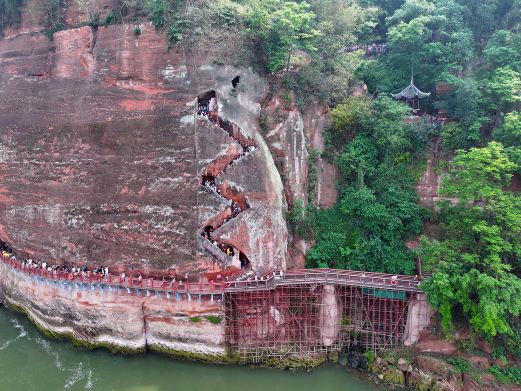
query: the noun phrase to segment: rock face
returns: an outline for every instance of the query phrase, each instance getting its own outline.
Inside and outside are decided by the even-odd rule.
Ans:
[[[324,150],[323,133],[328,123],[328,115],[327,108],[319,105],[308,107],[304,112],[297,106],[294,94],[279,96],[273,96],[263,104],[262,125],[262,131],[282,179],[286,199],[290,207],[294,206],[299,201],[304,206],[311,201],[315,207],[326,208],[333,206],[336,202],[337,198],[336,182],[337,174],[335,166],[319,156]],[[305,263],[305,253],[312,244],[300,239],[292,237],[289,245],[290,261],[289,267],[303,268]]]
[[[315,196],[314,199],[315,206],[321,208],[328,208],[332,206],[336,203],[338,197],[337,186],[338,173],[336,167],[325,159],[319,155],[325,151],[324,138],[324,131],[328,124],[329,117],[327,107],[318,106],[314,106],[304,113],[304,122],[310,142],[310,148],[315,151],[315,158],[316,180],[314,191]]]
[[[340,324],[341,312],[337,301],[335,287],[334,285],[324,285],[321,295],[320,317],[320,321],[319,325],[321,341],[325,346],[331,346],[338,336],[339,330],[338,324]]]
[[[137,352],[148,350],[156,350],[176,355],[183,354],[195,355],[199,358],[211,360],[221,360],[225,358],[224,331],[223,310],[220,296],[190,300],[185,294],[178,298],[152,295],[138,295],[135,291],[100,289],[95,289],[77,284],[52,284],[23,274],[1,263],[0,268],[0,291],[5,297],[5,305],[25,313],[42,329],[51,335],[70,338],[77,344],[93,347],[107,347],[114,351]]]
[[[251,70],[212,63],[234,49],[234,44],[205,48],[203,43],[188,48],[175,47],[169,50],[165,34],[158,34],[149,21],[140,24],[141,35],[134,34],[135,25],[111,25],[107,27],[72,27],[55,33],[52,41],[40,32],[44,22],[22,13],[21,28],[5,32],[0,47],[0,240],[12,247],[18,256],[78,266],[107,266],[114,275],[128,269],[142,270],[149,275],[182,274],[195,281],[218,273],[233,260],[201,235],[207,225],[215,223],[214,237],[245,255],[254,270],[286,268],[288,234],[284,217],[286,202],[282,180],[271,153],[259,130],[260,103],[267,92],[267,82]],[[0,265],[0,298],[7,306],[24,312],[42,329],[53,335],[69,337],[81,345],[106,347],[120,351],[155,350],[187,357],[215,360],[229,360],[225,353],[223,308],[221,295],[164,297],[124,290],[91,289],[79,284],[51,284]],[[198,114],[198,97],[209,92],[216,98],[219,117],[236,131],[234,135]],[[67,26],[77,26],[89,20],[88,14],[72,4],[63,12]],[[214,172],[226,186],[226,195],[203,187],[203,176]],[[243,211],[230,219],[230,202],[239,196]],[[101,19],[110,12],[114,0],[99,0]],[[241,137],[249,140],[256,147],[245,155]],[[226,63],[238,63],[231,53]]]
[[[421,332],[431,323],[431,319],[433,315],[433,311],[428,302],[425,294],[421,293],[422,294],[416,294],[409,304],[406,326],[404,334],[404,346],[410,346],[416,344],[420,339]]]
[[[197,250],[196,238],[207,215],[222,211],[224,201],[205,193],[200,184],[204,166],[228,150],[234,142],[223,131],[211,126],[195,126],[195,97],[209,90],[216,91],[221,115],[236,124],[256,140],[258,147],[249,158],[234,165],[226,171],[226,179],[243,190],[250,205],[249,210],[222,226],[219,233],[225,241],[242,250],[255,268],[281,268],[286,264],[287,233],[284,218],[285,201],[281,179],[268,149],[258,130],[259,101],[267,89],[264,82],[250,71],[211,65],[211,53],[193,53],[179,49],[168,50],[165,36],[157,33],[149,23],[141,25],[141,35],[136,38],[132,26],[122,25],[94,28],[88,26],[57,32],[51,42],[43,34],[25,33],[15,34],[0,41],[0,240],[7,242],[19,253],[43,259],[111,266],[114,271],[123,266],[159,272],[175,269],[179,272],[200,272],[212,267],[213,258]],[[241,76],[239,88],[232,93],[231,79]]]

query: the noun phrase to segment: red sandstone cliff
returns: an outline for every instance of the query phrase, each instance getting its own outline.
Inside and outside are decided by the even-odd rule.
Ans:
[[[141,35],[136,37],[133,26],[122,25],[94,28],[87,26],[57,32],[52,41],[38,31],[39,27],[24,16],[21,30],[8,32],[0,45],[0,238],[19,252],[46,259],[121,267],[164,271],[172,268],[180,272],[200,272],[212,267],[213,257],[198,250],[196,239],[209,215],[222,212],[224,200],[206,192],[200,184],[206,165],[228,150],[234,141],[222,130],[214,126],[196,126],[194,99],[205,91],[216,90],[222,117],[235,123],[258,144],[256,151],[227,170],[225,179],[245,195],[251,207],[221,227],[217,232],[223,241],[246,253],[254,268],[276,268],[285,266],[287,255],[287,232],[283,214],[285,203],[281,179],[268,149],[258,130],[259,102],[267,90],[262,78],[247,70],[211,64],[215,54],[208,50],[189,51],[179,48],[168,50],[165,34],[158,34],[149,23],[141,23]],[[67,14],[67,21],[73,25],[85,17],[72,8]],[[241,75],[241,88],[232,95],[231,79]]]

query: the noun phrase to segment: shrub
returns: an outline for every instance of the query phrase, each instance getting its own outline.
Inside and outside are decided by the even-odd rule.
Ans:
[[[231,29],[235,27],[239,24],[239,20],[238,15],[239,15],[239,11],[234,3],[220,2],[212,3],[212,24],[219,27],[226,29]]]
[[[521,367],[508,367],[502,368],[496,365],[489,368],[489,372],[495,376],[501,384],[508,383],[521,384]]]
[[[7,27],[15,27],[19,25],[21,21],[21,12],[22,0],[0,0],[0,39],[3,34],[3,30]]]
[[[197,316],[193,317],[190,318],[191,322],[195,323],[199,323],[202,319],[201,317]]]
[[[166,25],[168,20],[167,19],[167,5],[165,0],[146,0],[145,3],[145,8],[148,13],[149,17],[155,27],[158,31],[163,29]]]
[[[289,224],[290,232],[295,235],[301,238],[306,239],[311,239],[313,236],[313,217],[312,219],[313,208],[309,204],[305,208],[302,200],[296,200],[294,206],[288,210],[287,216],[287,220]]]
[[[364,352],[363,355],[367,360],[368,361],[368,365],[371,366],[376,360],[376,354],[372,351],[366,351],[368,352]]]
[[[452,358],[452,357],[448,359],[449,364],[453,365],[458,372],[463,373],[469,373],[473,371],[475,371],[475,369],[472,364],[468,361],[462,358],[458,357]]]
[[[109,26],[109,25],[114,23],[114,15],[111,11],[104,19],[101,23],[102,26],[105,27]]]
[[[169,48],[178,43],[182,41],[183,35],[183,28],[182,23],[177,20],[174,20],[170,26],[168,28],[167,33],[167,37]]]

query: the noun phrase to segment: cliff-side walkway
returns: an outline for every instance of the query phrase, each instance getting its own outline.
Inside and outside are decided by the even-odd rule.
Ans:
[[[376,350],[411,344],[417,341],[420,330],[429,323],[430,311],[420,288],[420,282],[415,276],[395,275],[345,270],[313,269],[272,272],[270,275],[252,279],[203,283],[195,283],[105,275],[85,275],[31,268],[18,260],[1,255],[2,261],[17,272],[34,277],[38,281],[46,281],[73,286],[84,286],[99,287],[101,292],[122,291],[126,294],[152,295],[166,299],[208,301],[219,303],[224,319],[225,344],[228,350],[245,362],[262,362],[270,358],[299,357],[308,358],[330,352],[341,351],[356,344],[370,350]]]

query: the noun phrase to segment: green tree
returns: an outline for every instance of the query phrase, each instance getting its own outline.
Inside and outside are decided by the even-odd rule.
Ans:
[[[318,267],[322,268],[329,267],[345,269],[349,267],[350,262],[349,256],[356,240],[356,233],[350,225],[344,214],[337,206],[324,210],[316,210],[312,218],[315,234],[316,245],[308,251],[306,258],[306,267]]]
[[[360,131],[370,123],[372,116],[374,112],[373,105],[369,98],[365,96],[358,97],[348,97],[341,103],[331,110],[331,125],[327,132],[331,148],[335,146],[342,148],[348,140],[352,139],[356,133]]]
[[[405,0],[405,1],[400,8],[396,10],[393,14],[386,19],[386,23],[390,26],[396,25],[402,23],[408,23],[412,21],[421,19],[424,24],[430,21],[436,9],[436,5],[432,1],[424,0]]]
[[[511,68],[507,67],[498,68],[493,72],[492,76],[484,87],[485,92],[488,100],[487,102],[489,109],[497,111],[510,111],[514,104],[521,101],[521,79],[520,74]]]
[[[520,72],[521,70],[521,34],[517,33],[513,33],[507,30],[499,30],[494,33],[488,42],[483,54],[484,59],[492,63],[497,67],[510,67]]]
[[[482,100],[482,95],[478,83],[471,79],[465,79],[463,80],[456,80],[454,91],[446,96],[443,100],[443,107],[446,107],[451,117],[458,119],[458,125],[461,129],[461,133],[459,141],[456,145],[460,148],[466,148],[476,144],[480,138],[480,128],[487,120],[480,104]]]
[[[503,125],[499,127],[495,130],[493,135],[495,140],[499,141],[505,146],[521,146],[521,112],[517,111],[513,111],[505,116]]]
[[[379,147],[381,158],[387,163],[392,164],[403,158],[404,153],[408,155],[412,146],[411,139],[411,126],[403,121],[410,114],[410,108],[408,105],[388,97],[379,97],[374,103],[378,116],[372,127],[372,136],[374,141]]]
[[[468,202],[483,201],[502,193],[502,188],[507,186],[510,182],[513,171],[516,167],[515,163],[511,162],[505,153],[502,145],[492,141],[486,148],[472,148],[467,152],[460,151],[457,156],[450,164],[456,168],[452,170],[444,177],[443,192],[448,195],[455,196],[463,202]]]
[[[299,3],[291,1],[270,0],[255,2],[250,6],[246,18],[247,33],[262,45],[266,58],[267,70],[274,73],[289,67],[292,52],[296,48],[301,48],[311,51],[315,51],[314,41],[321,33],[314,27],[315,19],[315,14],[309,10],[310,5],[304,1]]]
[[[517,111],[512,112],[507,114],[504,119],[504,123],[493,131],[493,138],[501,143],[506,147],[505,150],[511,160],[518,165],[516,172],[521,174],[521,113]]]
[[[378,164],[378,151],[376,146],[368,136],[364,134],[358,134],[345,148],[343,152],[336,158],[335,162],[341,173],[345,182],[348,183],[357,183],[358,187],[361,188],[366,184],[365,179],[366,175],[372,175]]]
[[[316,226],[317,242],[308,255],[308,265],[315,266],[326,265],[336,267],[398,273],[411,273],[414,269],[414,256],[404,245],[405,240],[419,232],[421,227],[421,213],[413,187],[414,178],[406,168],[410,156],[415,153],[415,148],[424,149],[426,138],[413,130],[412,126],[403,121],[409,110],[406,105],[383,96],[371,102],[366,98],[351,97],[332,110],[332,124],[336,156],[334,161],[341,174],[339,185],[341,197],[334,209],[337,221],[343,221],[345,232],[341,232],[329,225],[324,227],[322,232]]]
[[[430,242],[423,238],[420,253],[425,263],[436,268],[432,278],[426,281],[423,286],[431,303],[440,313],[444,331],[450,334],[455,320],[467,322],[475,332],[491,337],[501,334],[512,334],[509,318],[521,314],[521,280],[518,276],[521,256],[521,199],[518,195],[504,190],[510,180],[515,164],[511,162],[500,144],[493,142],[483,148],[473,148],[467,152],[459,151],[442,186],[442,194],[458,198],[458,203],[452,206],[446,202],[441,205],[442,234],[439,241]]]
[[[389,28],[388,38],[388,42],[392,47],[410,55],[419,52],[423,47],[431,33],[426,24],[426,19],[418,18],[406,23],[402,21],[397,26]]]

